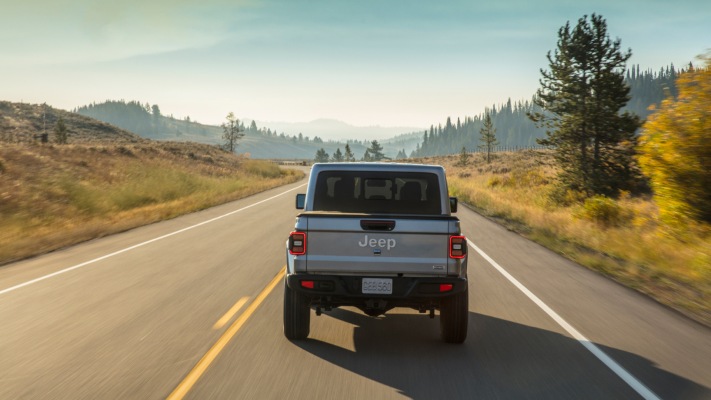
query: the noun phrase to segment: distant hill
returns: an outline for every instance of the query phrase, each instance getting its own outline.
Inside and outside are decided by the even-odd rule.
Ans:
[[[47,132],[50,143],[54,138],[54,129],[59,118],[63,119],[68,131],[68,143],[77,143],[107,142],[118,143],[136,143],[146,141],[140,136],[107,123],[46,105],[19,103],[0,101],[0,142],[17,143],[26,143],[40,140],[37,136]]]
[[[402,134],[380,141],[380,143],[387,149],[396,151],[398,154],[401,150],[406,157],[413,153],[418,148],[423,138],[424,130]],[[391,156],[388,152],[387,156]]]
[[[136,133],[143,137],[155,140],[188,141],[216,145],[223,144],[222,136],[223,132],[221,127],[196,123],[188,118],[180,120],[172,117],[163,115],[157,105],[143,104],[137,101],[117,101],[109,100],[102,103],[97,103],[76,108],[76,113],[106,122]],[[312,135],[301,132],[289,134],[267,127],[258,127],[255,120],[246,126],[241,122],[241,128],[245,130],[245,135],[238,143],[236,153],[247,154],[253,158],[292,159],[314,159],[317,150],[324,148],[330,156],[339,148],[344,152],[347,142],[356,158],[362,157],[369,142],[363,140],[333,141],[325,141],[316,134]],[[328,126],[334,129],[338,126],[342,129],[350,129],[361,133],[368,132],[370,128],[359,128],[335,121],[322,120],[314,125],[317,129],[308,132],[326,132]],[[394,158],[400,148],[385,146],[384,151],[386,155]],[[374,132],[383,132],[383,128],[375,127]]]

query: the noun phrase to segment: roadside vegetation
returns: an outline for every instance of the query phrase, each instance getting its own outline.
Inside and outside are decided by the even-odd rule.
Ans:
[[[670,232],[668,227],[660,218],[659,209],[651,196],[633,196],[623,192],[618,199],[597,196],[586,198],[570,198],[567,205],[553,200],[557,187],[556,177],[558,173],[552,151],[522,151],[511,153],[495,153],[490,163],[486,163],[486,153],[473,153],[467,165],[462,165],[459,155],[424,159],[418,161],[441,164],[447,168],[450,192],[482,214],[576,262],[610,277],[706,324],[711,326],[711,225],[704,223],[689,224],[683,232]]]
[[[528,115],[538,126],[546,128],[546,137],[537,141],[550,150],[498,154],[496,163],[477,155],[471,167],[461,156],[442,160],[450,167],[451,191],[483,214],[496,218],[516,231],[577,262],[609,276],[711,326],[711,188],[710,100],[711,67],[708,62],[700,69],[690,68],[677,78],[678,94],[669,96],[644,124],[637,116],[622,110],[630,99],[630,88],[624,82],[625,65],[632,51],[622,52],[620,39],[610,40],[605,19],[594,14],[590,18],[583,16],[574,28],[568,23],[559,29],[557,48],[548,54],[549,70],[541,70],[541,87],[533,101],[541,110]]]
[[[284,170],[268,162],[241,158],[212,146],[188,143],[142,141],[138,143],[51,144],[3,143],[0,147],[0,264],[53,250],[73,244],[195,211],[243,197],[300,179],[304,174],[294,170]]]

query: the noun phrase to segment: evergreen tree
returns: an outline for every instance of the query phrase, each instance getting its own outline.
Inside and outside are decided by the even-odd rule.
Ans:
[[[373,160],[369,151],[369,149],[366,149],[363,157],[362,160],[368,162],[373,161]]]
[[[346,144],[345,148],[344,161],[349,162],[354,162],[355,160],[354,154],[353,154],[349,145],[350,144]]]
[[[555,158],[561,170],[559,177],[563,189],[583,192],[589,196],[596,194],[617,195],[619,190],[633,188],[636,168],[634,159],[635,131],[639,126],[639,118],[627,112],[620,114],[620,110],[629,101],[629,88],[624,82],[625,65],[631,54],[630,49],[624,54],[620,49],[620,39],[611,41],[607,32],[606,21],[600,16],[593,14],[589,21],[586,15],[578,21],[577,27],[571,28],[569,23],[559,29],[557,47],[553,55],[548,51],[549,71],[541,70],[540,88],[535,101],[544,111],[531,114],[531,118],[541,126],[548,128],[547,137],[538,142],[543,145],[552,147],[555,152]]]
[[[240,123],[232,111],[226,117],[227,122],[223,123],[221,126],[223,130],[223,137],[224,142],[222,147],[227,151],[234,152],[239,140],[244,136],[243,132],[240,128]]]
[[[493,123],[489,112],[486,112],[485,115],[482,128],[480,130],[480,140],[482,144],[478,147],[486,150],[486,157],[487,163],[490,163],[490,156],[493,148],[499,144],[496,138],[496,128],[493,127]]]
[[[67,144],[68,132],[64,119],[60,117],[57,121],[54,130],[56,143],[61,144]]]
[[[466,149],[467,148],[463,146],[460,153],[459,160],[458,159],[457,165],[461,166],[463,167],[468,165],[470,156]]]
[[[335,162],[342,162],[344,161],[344,157],[339,147],[337,149],[334,153],[332,159]]]
[[[380,161],[387,158],[382,151],[383,147],[379,144],[377,140],[373,140],[370,147],[368,147],[365,154],[370,156],[370,160],[366,161]]]
[[[327,163],[329,160],[329,155],[325,150],[324,148],[319,148],[321,149],[317,150],[316,155],[314,160],[319,163]]]

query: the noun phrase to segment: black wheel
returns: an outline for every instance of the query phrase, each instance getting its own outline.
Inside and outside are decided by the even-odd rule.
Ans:
[[[468,325],[468,290],[463,292],[443,299],[441,304],[440,315],[441,334],[443,342],[452,343],[463,343],[467,337]]]
[[[308,337],[310,330],[310,308],[308,298],[289,288],[285,281],[284,286],[284,302],[283,317],[284,335],[290,340],[302,340]]]

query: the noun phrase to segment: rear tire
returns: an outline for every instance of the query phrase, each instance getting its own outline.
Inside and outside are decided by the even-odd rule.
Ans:
[[[443,299],[441,304],[440,315],[441,336],[443,341],[449,343],[463,343],[467,337],[468,325],[468,290],[463,292]]]
[[[308,298],[291,289],[285,282],[284,285],[284,300],[283,319],[284,335],[290,340],[302,340],[308,337],[310,330],[310,310]]]

